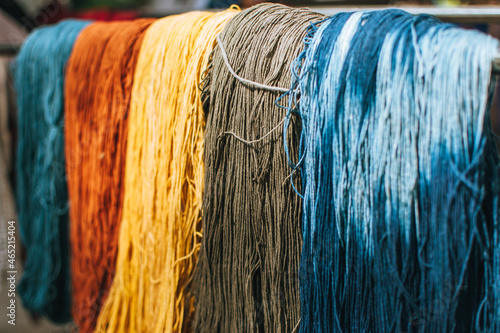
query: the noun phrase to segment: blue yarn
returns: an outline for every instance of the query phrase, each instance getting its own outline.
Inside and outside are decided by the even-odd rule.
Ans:
[[[491,62],[498,48],[496,40],[476,31],[467,31],[426,16],[412,16],[402,10],[391,10],[337,14],[325,21],[306,42],[306,49],[297,59],[293,68],[296,81],[291,90],[291,101],[300,98],[298,111],[303,121],[301,171],[303,182],[303,247],[300,272],[301,312],[300,332],[498,332],[500,328],[500,247],[498,213],[498,199],[500,194],[499,161],[490,127],[489,109],[493,90],[490,82]]]
[[[19,138],[16,165],[16,195],[20,234],[27,251],[27,256],[18,290],[24,306],[28,309],[59,323],[71,321],[70,305],[71,299],[69,262],[68,199],[64,152],[64,69],[77,35],[89,22],[68,20],[52,26],[44,27],[36,30],[26,39],[16,60],[14,68],[14,82],[17,93],[18,119],[18,132]]]

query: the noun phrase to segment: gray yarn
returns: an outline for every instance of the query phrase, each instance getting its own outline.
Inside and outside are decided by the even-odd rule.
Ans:
[[[207,113],[205,143],[205,191],[203,201],[203,240],[194,283],[197,302],[195,324],[195,332],[291,332],[298,326],[300,315],[300,305],[298,279],[299,261],[302,241],[300,224],[301,210],[300,198],[294,191],[288,178],[291,172],[283,146],[283,129],[273,131],[288,112],[275,104],[281,93],[243,83],[229,72],[219,48],[215,48],[204,84],[204,105]],[[262,4],[243,11],[231,20],[220,35],[229,63],[236,74],[247,80],[273,87],[289,87],[291,76],[289,70],[291,63],[303,48],[302,41],[311,22],[323,20],[323,16],[304,9],[294,9],[280,5]],[[287,136],[291,157],[298,157],[300,125],[296,118],[292,117]],[[301,183],[296,172],[293,183]],[[243,142],[235,136],[250,142]]]

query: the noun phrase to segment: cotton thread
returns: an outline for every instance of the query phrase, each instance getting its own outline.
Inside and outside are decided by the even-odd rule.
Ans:
[[[71,321],[71,302],[69,260],[68,201],[65,167],[64,142],[64,68],[78,34],[88,23],[84,21],[68,20],[55,25],[36,29],[25,41],[16,60],[14,72],[14,83],[17,94],[18,120],[18,141],[16,161],[16,196],[20,236],[25,247],[27,256],[18,290],[21,299],[25,308],[58,323]]]
[[[151,25],[145,35],[139,56],[132,92],[125,177],[125,191],[116,273],[109,295],[98,319],[96,332],[181,332],[190,330],[193,299],[189,287],[199,248],[201,225],[201,211],[204,165],[203,161],[204,143],[203,138],[205,123],[199,88],[202,71],[206,66],[209,54],[215,46],[215,38],[227,21],[237,13],[239,9],[233,8],[219,13],[195,12],[163,18]]]
[[[144,32],[154,20],[145,19],[128,22],[95,23],[85,28],[76,42],[67,66],[65,112],[67,121],[65,129],[68,183],[70,204],[73,299],[73,317],[81,332],[93,332],[100,309],[105,300],[114,275],[117,248],[119,225],[121,217],[124,187],[124,175],[129,106],[136,63]]]

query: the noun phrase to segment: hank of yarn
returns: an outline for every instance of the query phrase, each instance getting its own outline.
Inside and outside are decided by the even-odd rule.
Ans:
[[[275,103],[284,88],[290,88],[289,66],[303,48],[302,41],[311,22],[323,20],[323,16],[305,9],[297,9],[275,4],[262,4],[243,11],[229,22],[218,39],[222,43],[215,49],[204,83],[204,100],[207,117],[207,127],[205,135],[205,190],[203,200],[203,234],[202,247],[195,277],[196,297],[197,301],[195,331],[202,332],[292,332],[298,325],[300,318],[300,305],[298,275],[301,240],[300,218],[301,214],[300,198],[295,193],[289,179],[290,171],[283,147],[283,120],[288,112]],[[292,116],[287,137],[291,156],[297,158],[301,125]],[[301,183],[295,175],[294,182]]]
[[[81,29],[89,23],[84,21],[68,20],[55,25],[37,29],[25,41],[17,58],[14,71],[14,82],[17,94],[18,118],[18,143],[16,161],[16,196],[20,235],[27,252],[27,256],[18,290],[24,306],[29,310],[45,316],[55,322],[66,322],[71,320],[71,307],[68,216],[68,197],[65,167],[64,140],[64,69],[74,43]]]
[[[65,131],[68,183],[70,205],[72,266],[73,317],[81,332],[92,332],[96,324],[98,313],[108,293],[114,274],[123,199],[125,160],[130,99],[137,59],[145,30],[154,21],[148,18],[129,22],[95,23],[83,29],[76,43],[67,65],[65,110],[66,120]]]
[[[201,234],[201,213],[204,167],[203,159],[205,122],[199,88],[200,78],[215,43],[215,38],[227,21],[237,13],[237,9],[230,9],[219,13],[195,12],[160,19],[150,26],[146,33],[139,55],[132,93],[125,174],[125,192],[115,277],[108,297],[99,317],[96,332],[179,332],[189,330],[193,299],[188,288],[196,262]]]
[[[303,121],[302,173],[303,181],[303,250],[301,260],[301,332],[326,332],[339,331],[360,332],[436,332],[497,331],[499,327],[498,248],[498,203],[499,189],[498,160],[489,119],[491,62],[498,48],[498,41],[475,31],[466,31],[426,16],[412,16],[399,9],[371,12],[343,13],[330,18],[306,41],[308,49],[296,60],[297,78],[295,93],[300,93],[299,112]]]

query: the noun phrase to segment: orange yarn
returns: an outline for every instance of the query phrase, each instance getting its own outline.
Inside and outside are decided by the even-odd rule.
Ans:
[[[114,275],[117,250],[118,233],[122,210],[126,145],[127,141],[129,105],[136,63],[144,32],[153,21],[149,18],[129,22],[95,23],[90,25],[82,31],[75,44],[67,66],[65,94],[65,146],[70,206],[70,231],[72,255],[73,317],[81,332],[90,332],[94,329],[101,306],[105,300]]]

